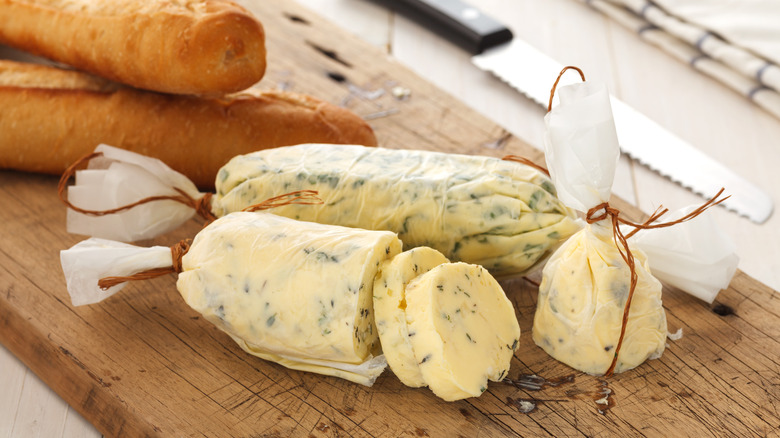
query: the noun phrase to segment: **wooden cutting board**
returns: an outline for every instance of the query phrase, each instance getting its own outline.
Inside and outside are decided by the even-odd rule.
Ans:
[[[712,307],[670,287],[663,291],[670,332],[682,328],[684,337],[669,344],[664,356],[609,379],[584,375],[556,362],[531,342],[530,329],[536,302],[536,287],[522,279],[501,283],[516,307],[523,334],[508,377],[516,380],[535,374],[538,388],[519,387],[506,383],[492,383],[481,397],[450,403],[439,400],[429,390],[405,388],[388,369],[371,389],[334,378],[299,372],[247,355],[228,338],[188,307],[177,293],[174,275],[133,284],[102,304],[76,308],[70,305],[57,253],[83,239],[65,232],[65,210],[56,197],[56,178],[9,171],[0,173],[0,341],[87,419],[107,436],[473,436],[534,435],[573,436],[605,434],[667,436],[691,435],[754,436],[777,435],[780,424],[780,295],[740,272]],[[270,70],[259,86],[304,92],[343,105],[372,120],[382,146],[500,156],[516,153],[541,161],[540,153],[388,58],[381,51],[332,26],[319,17],[289,1],[269,0],[247,4],[266,25]],[[201,225],[194,220],[178,231],[145,244],[169,245],[197,233]],[[396,85],[412,93],[405,99],[398,99],[391,91]],[[628,216],[639,217],[640,213],[616,200]]]

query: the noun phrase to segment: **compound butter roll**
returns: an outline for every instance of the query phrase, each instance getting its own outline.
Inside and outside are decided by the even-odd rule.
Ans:
[[[262,151],[235,157],[220,170],[215,183],[217,192],[211,208],[217,216],[240,210],[281,192],[309,189],[318,191],[325,204],[317,206],[285,206],[274,210],[275,214],[322,223],[377,230],[388,230],[398,233],[406,248],[428,246],[441,252],[451,260],[483,265],[498,277],[520,275],[533,267],[561,241],[577,230],[574,213],[557,200],[554,186],[545,175],[530,166],[494,158],[415,150],[396,150],[348,145],[305,144]]]
[[[220,218],[199,233],[182,261],[183,272],[179,276],[177,287],[187,304],[228,334],[248,353],[295,369],[340,377],[355,382],[370,385],[384,367],[360,367],[381,351],[374,321],[372,298],[373,282],[380,264],[400,252],[402,244],[392,232],[369,231],[296,221],[271,214],[240,212]]]
[[[514,309],[496,281],[482,266],[450,262],[438,251],[423,246],[400,254],[401,242],[393,232],[371,231],[299,221],[267,213],[237,211],[214,221],[197,234],[191,245],[184,241],[170,247],[145,248],[93,237],[61,252],[61,262],[73,305],[96,304],[117,292],[129,282],[178,271],[177,288],[187,304],[223,331],[248,353],[293,369],[328,375],[370,386],[388,364],[403,383],[412,387],[428,386],[438,396],[449,401],[479,396],[487,389],[487,381],[506,377],[520,333]]]

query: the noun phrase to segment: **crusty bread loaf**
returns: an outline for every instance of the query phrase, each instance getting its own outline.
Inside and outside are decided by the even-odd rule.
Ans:
[[[216,98],[161,94],[128,87],[83,73],[34,64],[0,61],[0,167],[27,171],[60,174],[73,162],[103,143],[155,157],[189,177],[201,188],[212,188],[218,169],[234,156],[266,148],[312,142],[375,145],[376,141],[372,130],[364,120],[346,109],[300,94],[278,91],[248,91]]]
[[[134,87],[169,93],[213,95],[235,92],[248,88],[262,78],[266,68],[264,31],[260,22],[247,10],[227,0],[0,0],[0,42]]]

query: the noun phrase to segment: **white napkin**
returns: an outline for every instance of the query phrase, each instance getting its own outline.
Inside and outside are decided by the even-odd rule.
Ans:
[[[730,87],[780,119],[780,28],[780,1],[771,0],[581,0],[637,33],[644,39],[668,52],[680,60]]]

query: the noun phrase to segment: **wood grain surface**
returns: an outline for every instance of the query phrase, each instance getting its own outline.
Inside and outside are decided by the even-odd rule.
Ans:
[[[70,304],[59,264],[59,252],[83,239],[65,232],[65,211],[56,197],[56,178],[0,170],[0,341],[102,433],[111,436],[587,436],[611,433],[626,436],[776,436],[780,423],[780,300],[774,291],[740,272],[712,307],[674,289],[665,288],[664,300],[670,332],[683,328],[683,338],[670,342],[664,356],[609,379],[583,375],[550,358],[530,340],[530,329],[536,301],[536,287],[522,279],[501,283],[516,308],[523,333],[508,376],[516,381],[535,374],[538,391],[503,383],[492,383],[481,397],[450,403],[439,400],[429,390],[405,388],[388,369],[370,389],[334,378],[294,371],[245,354],[224,334],[187,307],[176,291],[174,275],[136,283],[101,304],[76,308]],[[252,3],[257,15],[263,17],[268,37],[269,75],[260,86],[289,88],[343,104],[371,121],[383,147],[427,149],[498,156],[510,153],[542,159],[538,151],[391,59],[375,47],[358,40],[293,3],[280,0]],[[193,220],[180,230],[144,244],[168,245],[198,232],[200,224]],[[410,89],[412,97],[400,101],[390,92],[395,85]],[[638,218],[641,214],[618,199],[614,201],[630,216]]]

